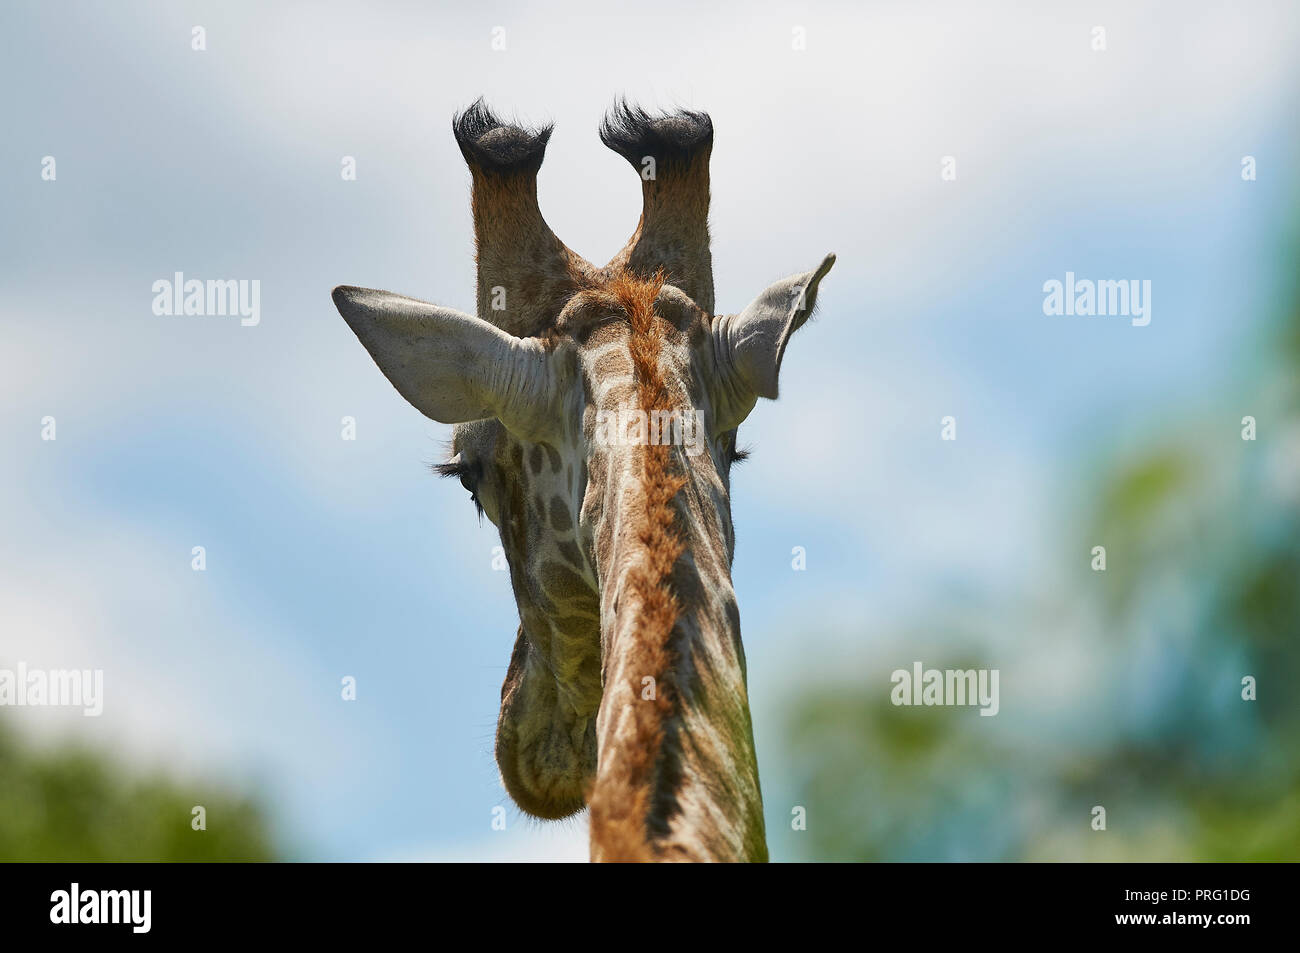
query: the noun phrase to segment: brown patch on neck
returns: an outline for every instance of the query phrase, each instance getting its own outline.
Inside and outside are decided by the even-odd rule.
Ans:
[[[671,502],[687,481],[675,468],[669,445],[637,447],[642,459],[643,519],[632,531],[644,557],[634,561],[624,584],[637,612],[634,644],[616,647],[632,672],[639,673],[632,688],[634,728],[629,742],[615,755],[616,767],[592,792],[590,807],[591,836],[603,859],[611,861],[643,861],[657,859],[649,830],[656,765],[661,755],[665,721],[672,717],[677,705],[670,684],[674,658],[669,642],[681,608],[671,586],[674,567],[686,546]],[[640,407],[646,411],[671,409],[668,388],[658,368],[664,333],[653,307],[665,280],[662,271],[647,281],[625,272],[619,272],[604,290],[617,299],[628,316],[632,330],[630,348]],[[642,702],[640,678],[649,675],[655,678],[655,700]]]

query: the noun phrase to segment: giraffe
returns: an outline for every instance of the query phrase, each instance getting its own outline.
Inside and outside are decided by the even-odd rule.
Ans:
[[[738,314],[715,315],[708,218],[712,120],[702,111],[653,114],[619,100],[600,125],[600,139],[642,174],[643,210],[632,239],[607,265],[598,269],[565,246],[548,227],[538,207],[536,180],[553,127],[529,128],[500,120],[480,99],[453,119],[453,133],[470,170],[477,257],[477,316],[382,291],[341,285],[332,294],[340,313],[397,391],[427,418],[454,426],[449,459],[434,469],[459,481],[500,533],[520,622],[501,695],[495,754],[504,788],[523,812],[541,819],[558,819],[589,810],[591,858],[597,861],[765,861],[767,847],[737,602],[731,574],[735,540],[730,508],[730,468],[740,458],[736,430],[762,398],[775,399],[786,344],[815,308],[818,285],[835,260],[828,254],[814,270],[777,281]]]

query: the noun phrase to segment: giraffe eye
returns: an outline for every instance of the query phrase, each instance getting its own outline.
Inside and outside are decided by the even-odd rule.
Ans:
[[[741,449],[737,444],[737,436],[733,433],[729,442],[726,448],[726,457],[728,466],[743,463],[750,455],[749,449]]]
[[[441,476],[458,478],[463,488],[471,494],[471,500],[481,517],[483,508],[478,496],[478,486],[482,473],[481,463],[465,461],[459,453],[447,462],[434,465],[433,469]]]

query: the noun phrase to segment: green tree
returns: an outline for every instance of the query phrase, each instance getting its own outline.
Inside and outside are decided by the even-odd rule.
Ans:
[[[28,746],[0,724],[0,862],[213,861],[268,861],[277,857],[262,810],[252,801],[219,787],[206,784],[188,784],[159,775],[135,776],[105,756],[72,745],[46,752]],[[198,804],[206,808],[206,831],[193,831],[191,810]]]

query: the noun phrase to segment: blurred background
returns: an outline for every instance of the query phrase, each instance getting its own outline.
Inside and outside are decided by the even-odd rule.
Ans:
[[[380,287],[472,311],[474,298],[468,175],[449,131],[451,113],[476,99],[557,127],[539,181],[541,207],[560,238],[591,260],[607,261],[635,228],[640,200],[635,175],[595,137],[612,98],[707,109],[715,121],[712,228],[719,311],[736,311],[769,283],[838,252],[817,320],[798,334],[783,368],[781,401],[760,405],[740,432],[754,456],[734,474],[735,564],[772,858],[780,860],[1296,860],[1300,855],[1300,203],[1297,189],[1300,7],[1284,0],[1248,4],[674,3],[631,9],[578,1],[559,13],[524,4],[21,3],[5,5],[0,196],[0,667],[103,669],[104,715],[41,707],[0,707],[0,859],[583,860],[586,821],[534,824],[509,805],[492,762],[493,725],[517,619],[506,574],[491,568],[495,534],[460,489],[428,474],[450,435],[395,394],[331,307],[336,283]],[[1000,712],[891,705],[891,672],[924,666],[999,670]],[[152,283],[181,271],[187,278],[260,280],[262,320],[154,315]],[[1151,321],[1042,314],[1044,281],[1082,278],[1151,280]],[[192,806],[207,808],[207,831],[190,830]]]

